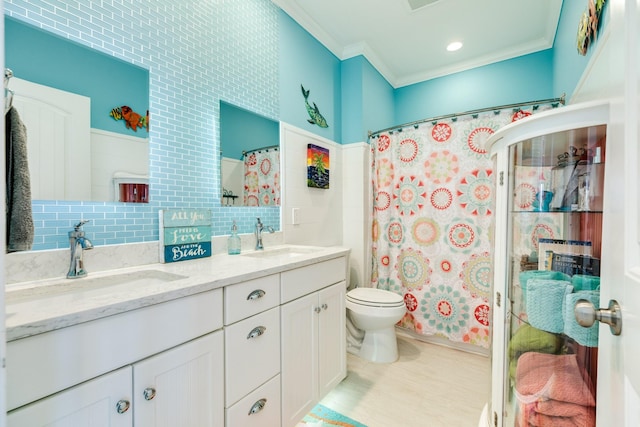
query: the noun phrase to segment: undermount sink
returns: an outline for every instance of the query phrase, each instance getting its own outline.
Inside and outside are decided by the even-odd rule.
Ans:
[[[243,253],[242,255],[250,257],[263,258],[292,258],[301,256],[317,252],[322,248],[311,247],[291,246],[286,246],[284,247],[267,248],[263,250],[248,252]]]
[[[131,272],[109,275],[103,275],[89,276],[77,279],[61,279],[56,281],[44,282],[38,285],[6,291],[5,297],[7,315],[18,311],[26,305],[35,305],[66,304],[72,304],[77,301],[92,297],[97,297],[126,290],[141,284],[148,285],[158,284],[188,278],[185,276],[157,270],[139,270]]]

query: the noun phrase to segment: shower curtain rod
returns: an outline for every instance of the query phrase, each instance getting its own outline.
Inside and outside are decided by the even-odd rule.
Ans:
[[[470,115],[485,112],[519,107],[538,104],[560,102],[563,106],[565,103],[565,94],[563,93],[561,97],[527,102],[515,103],[494,107],[490,107],[467,111],[466,112],[449,114],[415,121],[399,125],[386,128],[374,132],[368,131],[368,137],[370,138],[383,132],[417,125],[428,122],[432,122],[465,115]]]
[[[276,149],[279,148],[279,145],[271,145],[273,146],[268,146],[255,149],[246,151],[242,150],[242,155],[243,157],[247,155],[248,154],[255,152],[258,152],[262,150]]]

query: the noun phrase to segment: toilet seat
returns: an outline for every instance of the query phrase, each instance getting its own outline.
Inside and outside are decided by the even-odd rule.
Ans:
[[[404,300],[402,296],[389,291],[373,288],[357,288],[347,292],[346,297],[347,301],[363,306],[376,307],[387,307],[391,308],[404,306]]]

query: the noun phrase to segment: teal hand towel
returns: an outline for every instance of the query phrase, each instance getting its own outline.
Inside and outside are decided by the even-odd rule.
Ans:
[[[584,275],[580,274],[576,274],[572,276],[571,281],[575,291],[588,290],[599,290],[600,284],[600,277],[596,276]]]
[[[570,337],[580,344],[589,347],[598,347],[598,322],[596,322],[590,327],[584,327],[579,325],[575,319],[574,308],[577,301],[583,299],[591,302],[596,307],[600,306],[599,290],[586,290],[569,294],[565,297],[564,316],[564,334]]]
[[[519,273],[519,277],[520,285],[522,289],[524,301],[526,305],[526,294],[527,284],[530,279],[540,279],[563,280],[569,281],[572,279],[566,274],[558,271],[546,270],[527,270]]]
[[[542,279],[530,279],[527,285],[526,296],[527,298],[526,311],[529,323],[534,327],[541,330],[554,333],[562,333],[564,330],[564,311],[565,297],[574,290],[570,282],[564,280]]]

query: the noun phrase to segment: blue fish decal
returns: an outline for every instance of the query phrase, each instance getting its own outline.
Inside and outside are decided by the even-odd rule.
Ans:
[[[301,84],[301,88],[305,101],[305,105],[308,113],[310,117],[307,121],[312,124],[315,124],[323,128],[327,128],[328,126],[325,118],[323,117],[315,103],[314,102],[312,108],[308,101],[308,97],[310,92],[309,90],[305,90]]]

